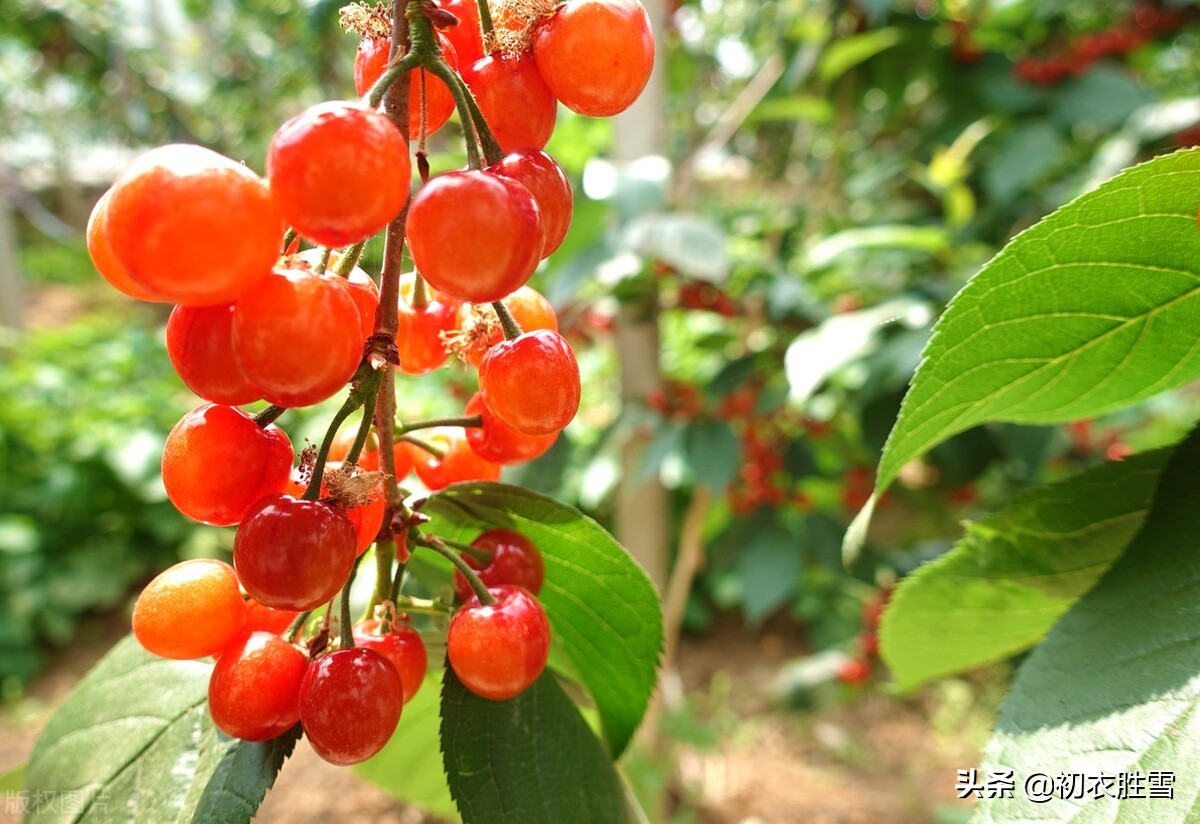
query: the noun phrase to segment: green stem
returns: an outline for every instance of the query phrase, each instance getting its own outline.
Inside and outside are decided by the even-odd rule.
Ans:
[[[487,562],[492,559],[493,553],[475,547],[470,545],[448,539],[441,539],[446,545],[458,550],[469,554],[473,557],[480,561]]]
[[[348,248],[341,254],[333,268],[333,273],[340,277],[344,278],[349,276],[357,265],[365,246],[365,240]]]
[[[398,80],[421,63],[422,57],[416,50],[414,41],[414,48],[395,64],[386,70],[369,90],[365,96],[368,106],[373,109],[378,108],[389,88]]]
[[[506,339],[511,340],[520,336],[523,332],[519,324],[506,305],[503,301],[496,301],[491,304],[500,321]]]
[[[341,591],[340,604],[340,649],[349,649],[354,647],[353,632],[353,623],[350,606],[350,598],[351,590],[357,571],[357,563],[356,563],[346,583]]]
[[[321,444],[313,467],[311,480],[303,496],[305,500],[316,501],[320,496],[320,490],[324,471],[332,443],[342,424],[354,411],[373,399],[378,392],[380,381],[380,373],[366,366],[361,366],[356,374],[352,388],[346,400],[331,421]]]
[[[418,273],[414,272],[413,289],[412,293],[411,306],[415,309],[423,309],[428,306],[429,300],[428,291],[425,279]]]
[[[472,119],[479,136],[485,160],[489,165],[496,163],[503,158],[505,153],[496,139],[474,97],[468,89],[466,96]],[[465,82],[462,87],[466,89]]]
[[[421,599],[409,597],[395,599],[398,612],[420,613],[424,614],[443,615],[452,614],[455,610],[454,606],[435,599]]]
[[[397,567],[391,581],[391,585],[388,595],[389,599],[394,603],[399,599],[404,577],[406,573],[407,562],[400,562],[398,559]]]
[[[406,442],[411,443],[440,460],[445,457],[445,449],[434,445],[408,434],[397,436],[396,440],[402,440]]]
[[[364,406],[363,416],[355,439],[344,461],[349,464],[357,463],[360,457],[370,433],[378,397],[378,391],[369,395]]]
[[[283,636],[289,643],[294,643],[297,636],[312,615],[312,610],[300,612],[293,620],[285,632]]]
[[[254,421],[259,427],[264,429],[280,417],[288,408],[275,405],[271,405],[254,416]]]
[[[415,542],[419,545],[434,550],[450,561],[467,580],[477,598],[485,605],[492,605],[497,602],[479,578],[475,570],[468,565],[459,554],[447,546],[445,542],[435,536],[420,536]]]
[[[290,245],[298,236],[298,232],[293,228],[289,227],[285,232],[282,244],[282,250],[285,254]]]
[[[324,274],[327,269],[331,254],[331,248],[323,246],[321,249],[321,255],[314,269],[315,274],[320,275]]]
[[[477,0],[482,34],[482,40],[484,47],[485,53],[490,55],[492,51],[493,35],[494,24],[491,17],[489,5],[487,0]]]
[[[404,425],[397,425],[394,430],[396,436],[402,436],[408,433],[419,430],[445,426],[452,427],[477,428],[482,426],[482,415],[473,415],[421,420]]]
[[[483,166],[479,138],[476,133],[473,107],[478,107],[462,79],[440,58],[426,62],[425,68],[444,82],[452,93],[462,126],[468,164],[471,169],[478,170]]]

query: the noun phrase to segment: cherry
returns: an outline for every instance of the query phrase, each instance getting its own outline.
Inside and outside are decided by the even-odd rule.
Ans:
[[[400,718],[403,701],[401,678],[390,661],[374,649],[354,648],[337,650],[310,663],[300,686],[299,715],[310,743],[319,756],[333,764],[348,765],[364,761],[379,752],[390,738]]]
[[[484,606],[474,594],[452,618],[447,636],[447,652],[450,664],[463,684],[477,695],[492,700],[506,700],[519,694],[535,682],[544,669],[549,655],[550,627],[544,610],[534,597],[519,587],[503,585],[489,589],[497,603]]]
[[[393,452],[393,461],[395,469],[395,478],[400,481],[412,472],[418,462],[424,459],[429,453],[412,443],[406,441],[398,440],[394,443]]]
[[[414,198],[407,219],[408,238],[413,261],[419,271],[434,288],[458,300],[481,303],[499,300],[519,288],[532,274],[541,258],[541,221],[535,199],[527,188],[507,178],[474,171],[454,171],[435,176]]]
[[[286,631],[296,617],[300,614],[298,611],[278,609],[265,606],[251,598],[246,601],[247,615],[246,632],[261,631],[280,635]]]
[[[444,30],[443,34],[454,46],[460,66],[469,66],[484,55],[481,27],[478,8],[476,0],[439,0],[438,5],[443,9],[453,14],[460,22],[457,26]]]
[[[450,90],[444,81],[421,68],[409,71],[409,90],[410,110],[407,137],[413,140],[421,134],[421,74],[425,75],[426,136],[432,135],[446,124],[455,110],[455,102]],[[354,79],[356,92],[360,97],[366,94],[386,69],[389,61],[390,38],[364,37],[359,44],[354,64]],[[443,58],[453,71],[458,71],[458,61],[454,46],[444,35],[436,34]]]
[[[264,496],[281,491],[286,485],[293,461],[293,451],[287,435],[276,426],[259,427],[250,415],[230,406],[207,404],[188,412],[170,432],[163,449],[162,476],[168,497],[180,512],[193,520],[217,526],[238,524],[253,503]]]
[[[451,333],[457,328],[459,307],[458,302],[435,295],[427,295],[427,303],[421,307],[412,306],[413,279],[409,278],[401,282],[401,295],[398,305],[398,322],[396,338],[399,360],[399,370],[410,375],[426,374],[440,367],[447,360],[448,354],[442,333]]]
[[[645,9],[638,0],[571,0],[535,30],[533,42],[533,54],[538,70],[557,99],[577,113],[594,117],[612,116],[628,108],[638,97],[648,81],[654,65],[654,41],[649,18]]]
[[[519,149],[542,149],[552,134],[557,114],[556,99],[529,55],[510,57],[497,53],[480,59],[471,64],[463,63],[462,77],[474,95],[480,110],[501,148],[507,152]]]
[[[405,624],[394,624],[390,632],[382,632],[379,620],[368,620],[354,627],[353,635],[355,646],[374,650],[389,660],[395,668],[401,680],[404,704],[410,702],[423,682],[427,668],[427,653],[420,633]]]
[[[278,635],[270,632],[252,632],[243,635],[223,652],[210,677],[208,692],[209,713],[215,725],[228,735],[248,741],[265,741],[277,737],[299,722],[299,693],[302,680],[308,668],[308,661],[301,651]]]
[[[534,596],[540,591],[544,580],[544,566],[541,553],[529,539],[519,533],[504,529],[495,529],[482,533],[470,545],[490,556],[488,562],[480,561],[470,553],[462,553],[467,564],[477,571],[478,578],[489,588],[504,585],[519,586]],[[455,591],[461,600],[466,601],[472,597],[473,591],[465,576],[456,570],[454,580]]]
[[[177,306],[172,310],[166,326],[166,343],[168,356],[176,372],[192,392],[208,401],[234,406],[248,404],[261,398],[260,392],[245,377],[235,359],[232,340],[233,304],[225,304],[202,307]]]
[[[499,481],[501,469],[500,465],[486,460],[472,450],[462,427],[443,427],[429,430],[422,439],[443,450],[443,457],[439,458],[421,449],[415,463],[415,470],[418,477],[430,491],[437,491],[453,483],[469,481]]]
[[[267,174],[274,198],[287,222],[303,236],[322,246],[339,247],[357,243],[379,232],[398,214],[409,198],[411,167],[405,136],[384,116],[355,102],[336,101],[315,105],[283,125],[272,139],[267,155]]]
[[[531,435],[547,435],[561,430],[573,419],[579,406],[581,394],[579,370],[573,351],[560,334],[547,330],[534,330],[492,346],[482,360],[479,370],[480,391],[485,405],[499,419],[520,432]]]
[[[531,149],[521,149],[508,155],[485,169],[486,173],[500,175],[517,181],[530,190],[536,200],[542,220],[543,230],[543,243],[542,256],[547,257],[560,246],[568,231],[573,211],[573,199],[571,186],[560,165],[544,151]]]
[[[331,444],[328,457],[329,462],[344,462],[357,436],[357,426],[342,428],[335,437]],[[359,456],[357,465],[365,471],[379,471],[381,466],[379,451],[379,441],[373,427],[368,433],[364,447]]]
[[[278,254],[284,226],[266,183],[245,166],[200,146],[173,144],[151,150],[136,160],[115,182],[106,208],[105,231],[112,252],[129,277],[160,299],[188,305],[226,304],[234,301],[269,274]]]
[[[123,294],[140,300],[153,302],[165,300],[153,290],[142,285],[129,276],[125,269],[114,255],[107,236],[106,220],[108,204],[112,189],[104,193],[95,205],[89,217],[86,230],[86,243],[88,252],[93,264],[101,276],[111,285]]]
[[[330,282],[345,288],[358,309],[363,341],[374,333],[375,319],[379,302],[379,288],[367,273],[356,264],[345,277],[334,276],[334,269],[339,264],[341,255],[335,252],[330,255],[326,269]],[[308,249],[283,262],[286,268],[315,270],[321,259],[322,249]],[[297,261],[299,265],[291,265]]]
[[[548,451],[558,437],[557,432],[540,436],[527,435],[514,429],[498,419],[487,408],[477,392],[469,401],[465,409],[465,415],[480,415],[483,426],[465,428],[467,441],[473,451],[485,460],[499,464],[521,463],[531,461]]]
[[[233,344],[236,360],[248,380],[261,390],[263,397],[272,403],[288,407],[308,406],[330,397],[347,383],[357,368],[362,352],[360,312],[346,288],[331,276],[318,276],[306,271],[283,269],[275,272],[235,304],[233,316]]]
[[[360,555],[375,542],[383,522],[386,506],[382,485],[378,485],[367,493],[366,503],[347,507],[342,510],[355,530],[356,540],[356,555]],[[284,492],[296,498],[301,498],[309,485],[302,478],[299,471],[294,471],[288,485]],[[327,471],[340,467],[340,462],[329,460],[326,465]],[[325,499],[330,493],[330,489],[323,484],[320,490],[321,497]]]
[[[864,683],[870,678],[871,670],[871,663],[869,659],[863,658],[845,660],[838,668],[837,676],[843,683],[856,685]]]
[[[146,650],[161,657],[175,659],[196,659],[219,652],[245,630],[247,611],[233,568],[221,561],[212,559],[195,559],[176,564],[158,575],[142,591],[135,604],[132,617],[132,633]]]
[[[356,533],[345,513],[327,504],[277,494],[261,498],[249,510],[236,531],[233,551],[234,565],[242,585],[253,598],[265,606],[299,611],[310,610],[331,600],[348,578],[356,556]]]
[[[551,304],[543,295],[526,284],[502,300],[522,330],[527,331],[538,329],[558,330],[557,316]],[[487,334],[472,334],[466,353],[467,361],[478,367],[484,355],[489,348],[504,339],[502,328],[493,308],[489,306],[475,306],[465,310],[482,314],[491,319]]]

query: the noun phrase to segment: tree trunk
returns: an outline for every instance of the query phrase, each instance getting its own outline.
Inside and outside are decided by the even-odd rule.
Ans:
[[[20,271],[15,228],[8,190],[4,177],[0,174],[0,326],[18,329],[22,326],[24,310],[24,291]]]

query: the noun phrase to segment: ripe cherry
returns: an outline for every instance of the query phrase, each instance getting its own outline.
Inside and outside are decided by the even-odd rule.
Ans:
[[[356,555],[360,555],[375,542],[383,522],[386,506],[382,485],[378,485],[367,493],[365,501],[355,506],[348,506],[342,510],[355,530],[356,540]],[[296,498],[302,497],[308,485],[297,470],[293,472],[285,493]],[[329,460],[326,465],[326,471],[337,469],[341,464],[337,461]],[[320,490],[321,499],[330,495],[330,489],[323,484]]]
[[[284,226],[266,183],[245,166],[200,146],[173,144],[151,150],[139,158],[116,180],[106,209],[105,232],[113,254],[131,278],[160,299],[188,305],[226,304],[234,301],[269,274],[278,254]]]
[[[540,592],[544,579],[544,566],[541,553],[529,539],[519,533],[504,529],[495,529],[482,533],[470,545],[490,556],[490,560],[485,562],[468,553],[462,553],[467,564],[477,571],[478,578],[489,588],[507,585],[519,586],[535,596]],[[455,571],[454,589],[461,600],[469,600],[474,593],[463,573]]]
[[[417,307],[412,304],[413,282],[411,278],[401,282],[401,296],[398,303],[398,322],[396,338],[399,360],[399,370],[410,375],[424,375],[440,367],[448,358],[448,350],[443,339],[443,333],[451,333],[457,328],[459,307],[458,303],[438,295],[427,295],[425,306]]]
[[[395,476],[398,481],[403,479],[413,471],[417,463],[425,457],[428,453],[416,445],[406,441],[398,440],[394,442],[393,453],[393,461],[395,469]]]
[[[471,64],[463,63],[462,77],[472,92],[495,138],[504,151],[509,152],[519,149],[543,149],[552,134],[557,114],[556,98],[538,71],[531,56],[527,54],[511,58],[498,53],[482,58]]]
[[[870,678],[871,670],[871,663],[869,659],[863,658],[846,659],[838,668],[837,677],[844,683],[854,685],[865,683]]]
[[[418,138],[421,132],[421,74],[424,73],[426,118],[426,135],[432,135],[447,123],[455,109],[455,102],[450,90],[442,80],[420,67],[409,72],[409,89],[410,110],[407,136],[410,140]],[[364,37],[359,44],[354,65],[354,79],[356,92],[360,97],[366,94],[387,68],[390,46],[390,38]],[[453,71],[458,71],[458,61],[454,47],[444,35],[436,34],[443,58]]]
[[[521,463],[531,461],[548,451],[558,437],[557,431],[548,435],[532,436],[519,432],[498,419],[485,406],[480,395],[476,393],[469,401],[465,409],[465,415],[481,415],[482,426],[465,428],[467,440],[472,450],[485,460],[500,464]]]
[[[348,578],[356,555],[356,535],[353,525],[343,512],[327,504],[278,494],[261,498],[249,510],[236,531],[233,551],[234,565],[242,585],[255,600],[267,606],[298,611],[313,609],[331,600]]]
[[[399,674],[389,660],[375,650],[355,647],[336,651],[312,661],[301,683],[299,705],[300,719],[312,748],[326,761],[340,765],[359,763],[378,753],[391,737],[399,720],[403,703],[403,691]]]
[[[543,295],[526,284],[502,300],[522,330],[529,331],[540,329],[558,330],[557,316],[551,304]],[[472,307],[463,306],[464,317],[472,312],[489,318],[486,333],[471,331],[469,347],[466,351],[467,361],[477,368],[487,350],[504,339],[502,327],[492,306],[480,305]],[[463,329],[467,329],[467,321],[463,320]]]
[[[232,340],[233,304],[225,304],[202,307],[177,306],[172,310],[166,326],[166,343],[168,356],[176,372],[192,392],[208,401],[234,406],[243,405],[261,398],[260,392],[245,377],[235,359]]]
[[[237,578],[229,564],[213,559],[196,559],[179,563],[162,572],[145,587],[135,603],[132,618],[132,633],[146,650],[161,657],[175,659],[195,659],[218,653],[243,632],[247,619],[246,605],[239,591]]]
[[[401,680],[404,704],[410,702],[423,682],[427,668],[427,655],[425,646],[419,632],[405,624],[394,624],[390,632],[382,632],[379,620],[370,620],[360,624],[354,628],[353,634],[355,646],[374,650],[389,660],[395,668]]]
[[[480,391],[485,405],[499,419],[520,432],[531,435],[547,435],[561,430],[573,419],[579,406],[581,394],[579,369],[573,352],[561,334],[547,330],[534,330],[492,346],[482,360],[479,370]]]
[[[287,407],[309,406],[330,397],[347,383],[356,370],[362,354],[361,321],[360,312],[348,291],[331,276],[318,276],[306,271],[284,269],[275,272],[234,305],[233,344],[236,360],[248,380],[261,390],[263,397],[272,403]]]
[[[264,496],[281,491],[287,483],[294,457],[290,441],[285,433],[276,426],[259,427],[250,415],[230,406],[206,404],[186,414],[169,433],[163,450],[162,475],[168,497],[181,513],[196,521],[218,526],[238,524],[252,504]]]
[[[544,610],[534,597],[521,588],[506,585],[489,589],[497,603],[484,606],[474,594],[452,618],[447,636],[447,652],[451,666],[464,685],[477,695],[492,700],[506,700],[519,694],[535,682],[544,669],[549,655],[550,627]]]
[[[541,258],[541,220],[534,197],[526,187],[506,178],[474,171],[456,171],[436,175],[414,198],[407,219],[408,239],[413,260],[418,270],[434,288],[458,300],[481,303],[499,300],[517,289],[529,279]]]
[[[430,491],[440,490],[453,483],[471,481],[499,481],[501,466],[486,460],[472,450],[461,427],[445,427],[430,430],[423,434],[423,440],[443,450],[443,456],[439,458],[421,449],[415,464],[416,475]]]
[[[529,149],[519,149],[485,169],[486,173],[499,175],[515,180],[528,188],[534,196],[542,219],[543,233],[542,257],[547,257],[560,246],[568,231],[573,211],[573,199],[571,186],[560,165],[544,151]]]
[[[299,722],[299,687],[308,667],[308,661],[302,652],[277,634],[266,632],[245,633],[234,643],[224,650],[210,677],[208,692],[209,713],[215,725],[228,735],[250,741],[267,741],[280,735]]]
[[[305,237],[322,246],[339,247],[357,243],[379,232],[398,214],[409,198],[411,163],[405,136],[384,116],[355,102],[334,101],[315,105],[283,125],[272,139],[267,158],[267,174],[276,203],[287,222]]]
[[[115,257],[108,240],[106,223],[107,207],[112,191],[111,189],[104,193],[95,205],[89,217],[86,230],[86,243],[89,255],[99,274],[112,286],[126,295],[140,300],[153,302],[163,300],[155,291],[144,286],[131,278],[122,265]]]
[[[441,8],[454,14],[460,21],[458,26],[444,30],[443,34],[454,46],[460,66],[470,66],[484,55],[481,27],[478,8],[476,0],[439,0],[438,4]]]
[[[258,631],[267,632],[279,635],[285,632],[292,622],[300,613],[293,610],[284,610],[267,607],[250,598],[246,601],[247,615],[246,632]]]
[[[592,117],[608,117],[625,110],[635,101],[646,85],[654,66],[654,41],[647,12],[638,0],[571,0],[536,29],[533,42],[533,55],[539,72],[556,98],[575,112]]]

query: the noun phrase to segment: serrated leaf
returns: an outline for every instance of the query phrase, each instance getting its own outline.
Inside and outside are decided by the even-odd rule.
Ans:
[[[1055,821],[1180,823],[1195,821],[1200,787],[1200,624],[1200,553],[1196,552],[1200,523],[1200,478],[1194,470],[1200,460],[1200,434],[1193,432],[1176,450],[1167,465],[1142,530],[1103,579],[1057,625],[1021,668],[985,752],[985,770],[1014,769],[1018,787],[1032,773],[1110,775],[1111,788],[1097,799],[1085,790],[1079,799],[1054,798],[1037,804],[1018,791],[1011,799],[983,799],[975,820],[982,822]],[[1116,775],[1141,773],[1143,796],[1147,791],[1145,780],[1150,771],[1165,771],[1173,774],[1173,798],[1116,798]]]
[[[451,796],[442,764],[430,755],[439,748],[439,709],[442,686],[440,673],[431,673],[411,701],[405,704],[397,729],[384,749],[373,758],[352,768],[358,775],[378,786],[393,796],[444,818],[453,818],[459,815]]]
[[[548,670],[525,692],[507,701],[497,702],[478,697],[465,688],[451,670],[447,669],[442,695],[441,734],[443,757],[450,787],[465,824],[555,824],[559,822],[617,824],[628,821],[624,791],[608,754]]]
[[[906,691],[930,680],[1014,655],[1040,641],[1056,622],[1115,562],[1141,525],[1170,450],[1159,450],[1103,465],[1063,481],[1019,494],[993,515],[966,526],[966,533],[953,549],[902,581],[884,616],[880,632],[881,650],[900,690]]]
[[[26,774],[26,787],[32,797],[50,800],[32,807],[28,822],[83,822],[97,824],[108,822],[249,822],[298,737],[298,729],[272,742],[252,743],[229,738],[215,730],[207,714],[207,684],[213,665],[196,661],[173,661],[157,658],[144,651],[131,636],[118,643],[82,681],[49,722],[35,745]]]
[[[877,491],[891,485],[903,465],[950,436],[986,421],[1050,423],[1092,416],[1129,405],[1200,376],[1200,348],[1194,336],[1178,332],[1200,324],[1200,233],[1196,228],[1197,192],[1200,188],[1200,149],[1163,156],[1128,171],[1063,207],[1017,237],[975,275],[950,304],[935,329],[884,452],[877,479]],[[855,556],[866,531],[866,508],[847,534],[846,556]]]
[[[623,751],[644,714],[656,682],[656,671],[663,644],[662,612],[656,592],[644,570],[602,527],[576,509],[546,496],[497,483],[457,484],[432,497],[422,511],[433,517],[432,532],[445,538],[468,543],[485,529],[504,527],[524,534],[543,552],[546,580],[539,598],[550,620],[554,642],[563,648],[574,665],[581,682],[595,701],[604,735],[615,758]]]

